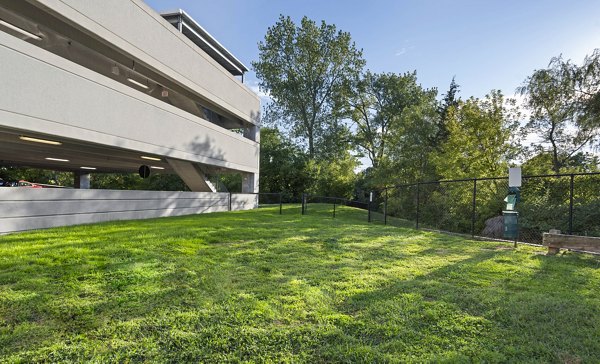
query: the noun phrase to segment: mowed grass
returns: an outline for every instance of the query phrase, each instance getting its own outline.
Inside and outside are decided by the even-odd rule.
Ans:
[[[301,216],[297,207],[285,207],[281,217],[276,207],[249,211],[70,227],[0,237],[0,362],[308,362],[548,362],[565,363],[598,362],[600,355],[600,258],[589,255],[572,253],[545,257],[541,248],[522,246],[515,250],[507,243],[472,241],[440,234],[366,223],[364,212],[340,207],[334,220],[322,207],[311,205],[309,215]]]

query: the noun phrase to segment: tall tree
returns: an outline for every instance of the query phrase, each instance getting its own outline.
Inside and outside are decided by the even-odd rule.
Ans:
[[[456,95],[461,91],[459,90],[460,86],[456,82],[454,77],[453,77],[448,90],[445,94],[438,108],[439,118],[438,117],[437,129],[433,142],[435,146],[439,146],[445,142],[448,138],[449,134],[447,123],[449,109],[452,107],[457,107],[460,99]]]
[[[430,162],[430,154],[435,151],[435,145],[431,142],[437,130],[436,120],[438,116],[436,108],[437,104],[436,99],[437,90],[433,89],[424,93],[422,102],[405,109],[399,124],[391,130],[390,137],[388,156],[383,159],[382,167],[375,174],[380,183],[391,183],[395,184],[410,183],[417,181],[431,180],[436,178],[434,166]]]
[[[600,127],[600,49],[595,49],[591,55],[586,56],[582,66],[574,68],[576,83],[576,90],[585,118],[583,123],[593,127]],[[600,140],[596,139],[595,146],[600,147]]]
[[[353,122],[356,126],[356,142],[359,147],[364,150],[374,169],[378,168],[392,147],[392,135],[402,128],[406,131],[407,115],[411,110],[423,105],[434,106],[436,91],[424,89],[417,83],[416,71],[411,73],[399,74],[388,73],[378,74],[367,72],[355,83],[352,97],[348,99]]]
[[[365,63],[361,51],[356,48],[349,33],[337,30],[335,25],[329,25],[324,22],[318,25],[307,17],[303,17],[299,27],[288,17],[280,16],[278,22],[268,29],[264,42],[259,43],[259,60],[252,63],[257,75],[261,89],[269,93],[273,101],[269,107],[267,121],[280,124],[290,131],[293,136],[301,138],[306,142],[309,156],[314,158],[323,139],[323,134],[334,121],[339,119],[341,108],[349,90],[349,81],[357,77]]]
[[[518,124],[518,115],[515,111],[515,100],[509,100],[507,104],[502,94],[498,91],[493,91],[483,99],[470,98],[465,101],[460,101],[457,106],[449,107],[447,117],[448,137],[436,153],[431,156],[440,177],[447,179],[485,177],[505,175],[509,160],[513,157],[514,147],[511,141],[511,134]]]
[[[596,141],[600,131],[600,124],[594,116],[594,111],[596,107],[596,97],[600,83],[595,79],[600,73],[594,70],[597,65],[598,52],[595,52],[595,58],[586,58],[586,64],[580,68],[569,60],[565,61],[560,57],[552,58],[548,68],[537,70],[525,80],[524,84],[517,90],[526,97],[526,106],[531,112],[530,118],[523,130],[526,135],[532,133],[538,136],[540,141],[534,144],[536,154],[543,153],[549,153],[552,157],[552,169],[555,173],[559,173],[575,155],[582,152]]]

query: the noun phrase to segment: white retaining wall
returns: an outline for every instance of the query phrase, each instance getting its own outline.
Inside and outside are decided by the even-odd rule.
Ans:
[[[187,192],[127,191],[104,190],[40,189],[0,187],[0,234],[21,231],[115,220],[145,219],[150,218],[196,214],[229,210],[229,193]],[[231,199],[231,210],[246,210],[258,207],[257,195],[247,194],[232,194]]]

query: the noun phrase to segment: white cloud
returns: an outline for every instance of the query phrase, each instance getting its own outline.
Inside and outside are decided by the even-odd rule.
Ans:
[[[402,46],[395,52],[395,55],[396,57],[404,55],[408,53],[412,50],[415,49],[415,45],[412,45],[410,40],[407,39],[402,42]]]
[[[402,48],[395,53],[395,56],[400,56],[407,53],[407,49],[408,48],[404,47]]]
[[[247,85],[250,89],[252,91],[258,95],[263,101],[271,101],[272,99],[269,92],[265,92],[261,90],[258,84],[259,83],[255,81],[247,84]]]

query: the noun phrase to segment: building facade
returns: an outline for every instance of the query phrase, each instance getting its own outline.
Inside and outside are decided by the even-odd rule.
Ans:
[[[258,193],[260,102],[258,96],[243,84],[243,75],[248,69],[197,23],[181,10],[160,15],[140,0],[112,0],[92,1],[70,0],[0,0],[0,164],[32,167],[75,172],[77,189],[89,187],[89,174],[104,172],[137,172],[144,164],[153,173],[177,173],[193,193],[216,193],[215,188],[206,176],[214,174],[238,173],[243,175],[242,193]],[[0,189],[0,200],[10,201],[10,190]],[[81,222],[106,220],[92,218]],[[163,213],[146,216],[167,216]],[[3,231],[15,231],[7,227]]]

